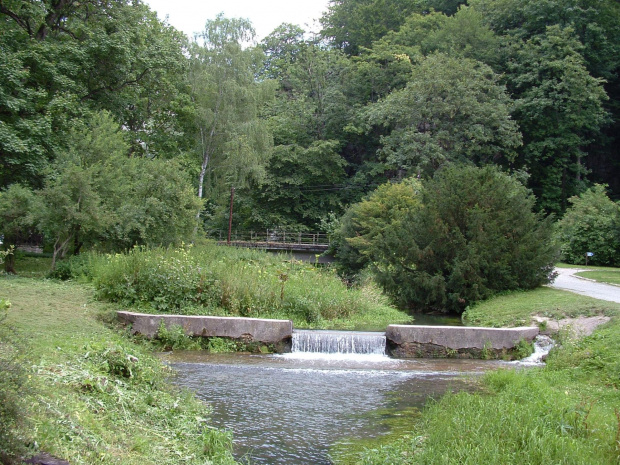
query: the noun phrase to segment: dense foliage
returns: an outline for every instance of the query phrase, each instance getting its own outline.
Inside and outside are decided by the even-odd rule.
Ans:
[[[533,211],[535,199],[520,182],[492,167],[481,168],[453,165],[437,172],[433,179],[425,182],[420,190],[420,201],[410,189],[408,202],[398,198],[401,194],[398,189],[387,189],[352,207],[345,217],[354,219],[351,224],[345,223],[344,233],[347,246],[355,248],[359,255],[369,257],[371,269],[384,288],[402,304],[421,310],[455,311],[461,313],[469,304],[485,299],[498,292],[514,289],[530,289],[548,282],[556,257],[555,248],[551,240],[552,226],[550,218],[545,219]],[[393,198],[394,210],[381,198],[387,195]],[[357,215],[365,210],[361,220],[356,221]]]
[[[127,254],[93,256],[88,264],[76,263],[74,276],[86,272],[93,281],[99,298],[148,312],[292,319],[297,327],[347,327],[352,324],[376,329],[394,321],[408,321],[408,316],[389,305],[388,300],[373,283],[363,283],[356,288],[350,289],[334,274],[300,262],[283,262],[281,258],[259,251],[243,250],[208,245],[199,247],[185,247],[177,249],[133,249]]]
[[[420,195],[421,183],[416,180],[409,179],[399,183],[381,185],[365,199],[358,203],[354,204],[347,210],[340,223],[340,229],[336,235],[336,256],[342,273],[351,277],[368,266],[380,267],[392,254],[387,238],[403,228],[403,224],[416,208],[420,208]]]
[[[614,266],[620,265],[620,204],[610,200],[603,185],[597,185],[579,195],[569,199],[571,205],[558,225],[558,233],[563,259],[569,263],[578,264],[585,264],[587,259],[588,264]],[[594,254],[586,258],[587,253]]]
[[[571,198],[584,192],[595,183],[607,183],[612,200],[620,194],[617,134],[620,122],[620,5],[615,0],[333,0],[321,19],[322,31],[311,34],[296,25],[282,24],[258,44],[250,21],[219,16],[205,20],[205,30],[188,40],[139,1],[0,1],[0,191],[5,199],[21,199],[9,209],[9,201],[0,201],[0,231],[7,239],[4,246],[43,237],[48,251],[58,258],[92,248],[109,251],[127,250],[135,245],[165,245],[193,241],[196,233],[228,227],[230,191],[235,187],[232,227],[252,230],[282,228],[300,232],[322,228],[380,185],[413,176],[425,181],[453,163],[493,166],[522,174],[534,195],[536,211],[563,216]],[[487,294],[477,289],[471,296]]]

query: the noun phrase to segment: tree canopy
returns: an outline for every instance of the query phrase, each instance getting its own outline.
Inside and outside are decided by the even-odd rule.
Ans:
[[[536,211],[561,217],[572,206],[570,201],[597,183],[607,185],[611,201],[620,198],[620,78],[620,4],[611,0],[332,0],[320,21],[323,30],[313,33],[285,22],[258,43],[249,20],[238,18],[205,18],[205,28],[191,40],[162,20],[140,0],[0,0],[0,192],[6,195],[29,191],[43,212],[32,226],[46,237],[46,247],[60,255],[91,247],[122,249],[138,243],[174,242],[183,235],[228,225],[228,192],[235,187],[233,226],[250,229],[284,227],[300,231],[321,228],[387,182],[397,185],[412,177],[424,183],[451,166],[494,166],[517,175],[533,193]],[[7,219],[0,229],[12,230]]]

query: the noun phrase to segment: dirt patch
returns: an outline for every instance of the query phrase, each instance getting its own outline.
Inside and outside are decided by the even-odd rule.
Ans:
[[[559,320],[535,315],[534,320],[539,323],[546,322],[546,330],[543,332],[557,332],[560,330],[568,330],[574,333],[575,337],[583,337],[592,334],[597,327],[609,321],[610,317],[603,316],[566,318]]]

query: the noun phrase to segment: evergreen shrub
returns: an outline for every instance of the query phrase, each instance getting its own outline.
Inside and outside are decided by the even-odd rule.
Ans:
[[[507,290],[536,288],[550,280],[557,255],[553,241],[551,219],[534,212],[534,197],[518,180],[493,167],[478,168],[474,166],[454,164],[438,171],[432,179],[423,183],[418,194],[420,205],[395,214],[388,211],[382,214],[388,221],[383,220],[368,208],[352,207],[353,214],[367,211],[347,235],[348,246],[357,247],[359,254],[370,257],[369,264],[380,284],[401,305],[420,311],[447,311],[461,313],[471,304]],[[369,235],[363,222],[370,224],[380,233]],[[384,226],[375,227],[382,221]]]

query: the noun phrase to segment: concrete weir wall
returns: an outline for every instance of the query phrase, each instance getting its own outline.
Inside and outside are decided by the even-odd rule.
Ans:
[[[119,320],[125,324],[132,324],[132,334],[139,334],[151,338],[156,335],[162,321],[168,329],[176,325],[181,326],[188,336],[219,337],[225,337],[243,340],[247,342],[258,342],[268,344],[276,344],[288,341],[292,338],[293,327],[291,320],[271,320],[235,317],[193,316],[177,315],[157,315],[118,311],[117,315]]]
[[[511,353],[521,340],[531,342],[538,334],[540,330],[536,327],[497,328],[442,326],[389,325],[386,331],[387,347],[389,353],[393,356],[402,358],[441,357],[447,356],[481,358],[500,357]]]

